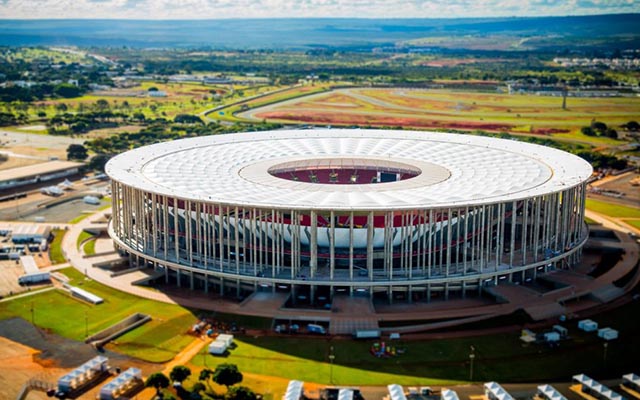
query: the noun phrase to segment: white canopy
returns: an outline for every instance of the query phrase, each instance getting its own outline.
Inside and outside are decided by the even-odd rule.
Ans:
[[[619,394],[613,391],[606,386],[605,386],[583,374],[573,376],[573,380],[581,384],[583,388],[595,393],[600,397],[609,400],[623,400],[623,397]]]
[[[407,399],[404,393],[403,387],[401,385],[395,384],[391,384],[387,386],[390,395],[390,399],[393,400],[405,400]]]
[[[537,388],[540,395],[544,397],[548,400],[567,400],[566,397],[559,393],[553,386],[546,384],[545,385],[541,385]]]
[[[485,392],[490,399],[501,400],[514,400],[512,396],[499,384],[496,382],[489,382],[484,384]]]
[[[459,400],[459,398],[456,392],[452,390],[448,389],[442,389],[441,394],[441,400]]]
[[[302,399],[304,382],[295,380],[289,382],[286,392],[284,396],[283,395],[283,400],[298,400]]]
[[[627,374],[622,377],[624,382],[633,384],[637,386],[640,386],[640,376],[637,375],[633,373],[629,373],[631,374]]]
[[[338,400],[353,400],[354,393],[353,390],[343,388],[339,390],[338,396]]]

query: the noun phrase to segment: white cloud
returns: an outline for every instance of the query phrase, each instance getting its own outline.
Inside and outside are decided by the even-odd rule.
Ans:
[[[0,19],[108,18],[139,19],[205,19],[230,18],[308,17],[433,18],[498,16],[523,16],[568,15],[632,12],[640,12],[640,0],[6,0],[0,3]]]

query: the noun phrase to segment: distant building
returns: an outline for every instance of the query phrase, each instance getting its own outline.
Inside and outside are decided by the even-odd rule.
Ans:
[[[44,183],[59,178],[70,176],[78,173],[80,168],[84,164],[75,162],[57,160],[34,165],[9,169],[0,171],[0,190],[4,190],[31,184],[43,182]]]
[[[149,97],[159,97],[157,98],[163,97],[167,97],[167,93],[164,91],[149,91],[148,94]]]

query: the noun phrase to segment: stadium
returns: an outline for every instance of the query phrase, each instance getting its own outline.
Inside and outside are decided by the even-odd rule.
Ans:
[[[323,304],[337,294],[410,302],[480,295],[484,288],[506,282],[523,284],[550,270],[571,268],[580,258],[588,233],[584,220],[586,181],[593,171],[589,164],[580,158],[552,148],[509,140],[435,132],[340,129],[318,129],[246,133],[192,138],[146,146],[115,156],[105,168],[112,180],[113,212],[109,232],[117,247],[130,255],[132,262],[162,271],[167,283],[220,295],[244,297],[255,292],[287,292],[293,304]]]

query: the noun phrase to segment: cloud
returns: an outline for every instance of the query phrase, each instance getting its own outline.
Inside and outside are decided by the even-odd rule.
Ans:
[[[481,17],[497,16],[580,15],[610,13],[640,13],[640,0],[0,0],[0,18],[7,19],[118,18],[125,19],[206,19],[231,18],[311,17],[419,18]]]

